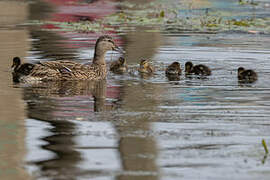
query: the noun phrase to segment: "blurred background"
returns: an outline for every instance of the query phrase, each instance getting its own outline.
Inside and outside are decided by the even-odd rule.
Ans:
[[[120,0],[26,0],[22,1],[10,0],[1,0],[0,5],[0,53],[1,57],[0,76],[0,179],[9,179],[160,179],[267,179],[269,175],[269,161],[261,144],[261,139],[270,140],[269,121],[269,78],[270,17],[268,0],[228,0],[224,1],[214,0],[176,0],[172,1],[152,0],[136,1]],[[29,84],[17,84],[12,82],[11,70],[12,58],[19,55],[24,62],[37,63],[41,61],[60,60],[71,60],[81,63],[88,63],[93,56],[96,39],[102,34],[109,34],[127,53],[123,55],[112,52],[107,53],[106,58],[108,65],[119,57],[124,56],[127,60],[129,67],[136,70],[141,59],[149,59],[156,69],[155,75],[150,77],[142,77],[137,73],[118,75],[109,73],[106,81],[94,82],[60,82]],[[203,63],[212,68],[213,75],[207,78],[181,76],[180,81],[168,81],[163,70],[174,61],[180,62],[182,70],[186,61],[192,61],[196,64]],[[259,74],[259,80],[252,84],[238,84],[236,71],[239,66],[254,69]]]

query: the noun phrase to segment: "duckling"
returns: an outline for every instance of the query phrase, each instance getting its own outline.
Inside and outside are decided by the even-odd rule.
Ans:
[[[12,68],[13,68],[12,74],[13,78],[14,83],[15,82],[19,82],[19,77],[22,76],[26,76],[30,74],[33,69],[35,65],[30,63],[25,63],[21,64],[21,59],[18,57],[14,57],[13,59],[13,63],[11,67]]]
[[[181,73],[182,71],[180,67],[180,63],[176,62],[174,62],[166,68],[165,72],[167,76],[176,75],[181,75]]]
[[[121,58],[120,56],[118,60],[111,63],[110,67],[110,71],[112,71],[114,73],[122,74],[126,72],[128,68],[127,64],[126,63],[126,59],[122,57]]]
[[[209,67],[206,66],[201,64],[197,65],[194,66],[192,62],[188,61],[190,62],[186,62],[185,66],[185,70],[186,74],[193,74],[193,73],[197,75],[203,75],[207,76],[211,75],[211,71]]]
[[[66,60],[60,61],[51,61],[43,62],[36,64],[29,74],[20,77],[19,81],[23,82],[34,81],[47,81],[70,80],[96,80],[94,81],[105,79],[107,74],[107,70],[105,60],[105,55],[107,51],[112,50],[122,52],[124,52],[116,45],[111,36],[105,35],[98,38],[95,45],[95,51],[93,60],[91,65],[85,65],[81,64],[71,61]]]
[[[258,76],[257,77],[257,73],[254,71],[249,69],[249,70],[244,69],[243,67],[239,67],[238,70],[238,80],[242,82],[252,83],[256,81]]]
[[[154,73],[154,68],[153,67],[147,60],[143,59],[142,59],[140,63],[140,66],[138,70],[139,72],[145,74],[149,74],[149,75]]]

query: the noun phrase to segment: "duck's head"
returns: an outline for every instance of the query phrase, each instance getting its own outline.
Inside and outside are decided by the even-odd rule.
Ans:
[[[180,69],[180,63],[178,62],[173,62],[170,66],[174,68],[175,69]]]
[[[143,69],[147,69],[149,67],[149,63],[146,59],[142,59],[140,63],[140,68]]]
[[[118,61],[119,61],[121,65],[125,65],[126,63],[126,59],[122,57],[119,57]]]
[[[123,53],[123,50],[120,49],[113,40],[113,38],[111,36],[107,35],[102,35],[104,36],[100,36],[97,41],[95,47],[96,52],[105,53],[110,50],[117,51]]]
[[[12,68],[16,69],[18,67],[21,65],[21,59],[18,57],[14,57],[13,59],[13,63],[11,67]]]
[[[185,63],[185,72],[190,72],[191,71],[193,67],[193,63],[189,61]]]
[[[242,67],[239,67],[238,70],[238,75],[239,75],[246,70]]]

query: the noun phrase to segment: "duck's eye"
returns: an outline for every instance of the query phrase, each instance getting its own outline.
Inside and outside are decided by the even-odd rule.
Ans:
[[[110,39],[107,40],[107,41],[113,44],[115,43]]]

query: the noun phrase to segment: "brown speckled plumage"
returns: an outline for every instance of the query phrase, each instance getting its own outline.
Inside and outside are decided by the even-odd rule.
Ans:
[[[147,74],[153,74],[154,72],[154,68],[147,60],[143,59],[142,59],[140,63],[140,66],[138,70],[140,73]]]
[[[257,73],[254,71],[249,69],[247,70],[242,67],[239,67],[238,70],[238,79],[240,82],[251,83],[255,82],[258,78]]]
[[[192,62],[187,62],[185,65],[185,73],[188,74],[204,75],[207,76],[211,75],[211,69],[205,65],[201,64],[197,65],[194,66]]]
[[[92,64],[86,65],[81,64],[71,61],[66,60],[41,62],[39,64],[35,64],[33,68],[29,74],[25,75],[22,75],[17,79],[21,82],[38,81],[54,81],[65,80],[63,81],[70,80],[101,80],[106,78],[107,72],[105,60],[105,55],[108,50],[120,50],[116,45],[113,40],[110,36],[105,35],[98,38],[95,47],[95,52]]]
[[[174,75],[181,75],[182,69],[181,71],[180,63],[176,62],[174,62],[168,66],[165,71],[165,72],[167,76]]]

